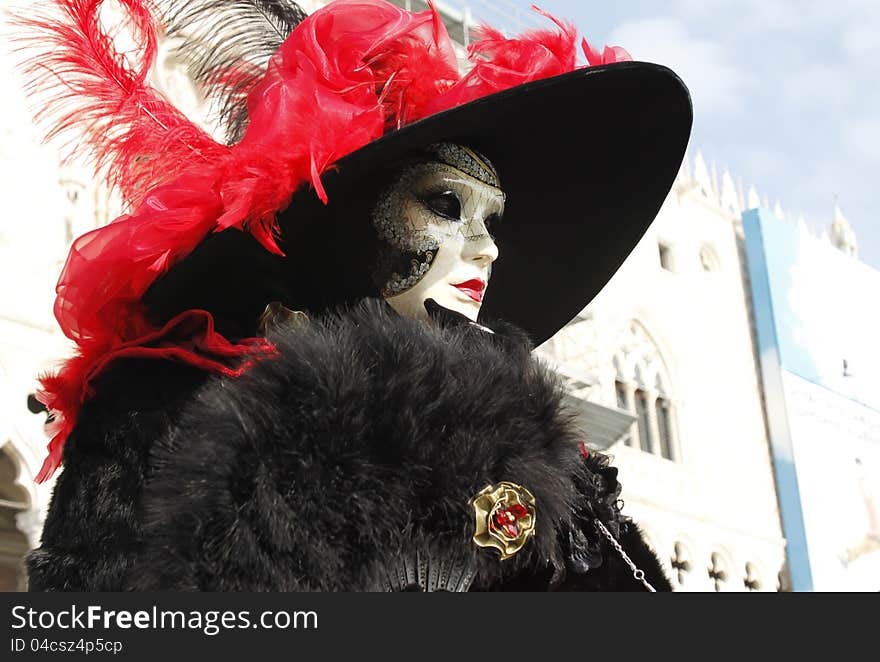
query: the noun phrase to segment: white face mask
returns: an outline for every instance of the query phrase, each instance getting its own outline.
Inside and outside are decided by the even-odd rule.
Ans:
[[[429,153],[435,160],[415,163],[404,168],[397,179],[382,193],[373,211],[372,220],[382,245],[372,275],[386,301],[401,315],[418,319],[428,319],[424,303],[429,297],[442,306],[476,321],[489,280],[492,264],[498,256],[498,249],[490,233],[503,214],[505,199],[491,165],[469,149],[451,144],[441,144],[430,147]]]

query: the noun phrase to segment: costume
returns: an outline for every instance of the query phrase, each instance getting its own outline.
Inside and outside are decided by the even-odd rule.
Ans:
[[[146,542],[134,587],[216,590],[377,590],[418,586],[419,558],[423,567],[422,585],[485,590],[612,587],[623,591],[642,588],[591,522],[598,515],[627,540],[638,541],[637,532],[619,512],[616,472],[601,455],[583,456],[560,401],[562,394],[554,377],[529,357],[529,341],[518,329],[499,323],[493,335],[469,325],[438,327],[400,317],[385,305],[370,299],[348,311],[301,325],[277,338],[278,360],[262,362],[241,379],[222,380],[206,390],[155,454],[154,475],[146,491]],[[506,561],[472,543],[474,513],[468,502],[480,488],[503,479],[530,488],[539,506],[534,539]],[[655,560],[643,568],[660,587],[665,585]],[[638,547],[633,553],[642,563],[652,558]],[[206,455],[223,454],[206,464]]]
[[[415,15],[378,0],[334,2],[307,18],[287,3],[269,3],[290,32],[257,74],[252,61],[215,61],[212,48],[192,56],[197,70],[234,102],[226,109],[237,143],[222,145],[205,136],[144,84],[157,33],[148,6],[133,0],[124,3],[143,47],[141,67],[120,62],[99,29],[97,0],[58,0],[66,15],[33,22],[67,48],[49,61],[78,81],[57,91],[62,101],[98,100],[61,124],[90,120],[99,163],[106,164],[134,211],[75,242],[57,290],[56,317],[81,352],[45,383],[44,402],[60,416],[42,478],[64,461],[40,547],[27,560],[32,589],[451,590],[669,588],[659,564],[618,508],[616,472],[601,455],[580,447],[555,379],[529,357],[529,350],[564,325],[609,278],[653,218],[677,170],[690,127],[690,101],[680,80],[663,67],[627,62],[624,50],[583,48],[591,67],[576,68],[575,34],[570,25],[509,40],[488,28],[472,50],[475,67],[461,77],[444,27],[432,9]],[[591,114],[607,118],[605,130],[586,137],[571,129],[585,99],[602,102]],[[593,229],[579,226],[585,177],[595,190]],[[197,4],[167,15],[170,25],[223,3]],[[595,158],[567,155],[572,137],[596,150]],[[572,286],[546,290],[565,273]],[[638,194],[616,195],[635,180]],[[527,155],[542,167],[524,167]]]

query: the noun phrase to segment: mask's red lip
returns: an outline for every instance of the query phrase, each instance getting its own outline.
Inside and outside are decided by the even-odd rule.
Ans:
[[[465,282],[452,285],[477,302],[482,302],[484,291],[486,287],[486,282],[479,279],[472,279]]]

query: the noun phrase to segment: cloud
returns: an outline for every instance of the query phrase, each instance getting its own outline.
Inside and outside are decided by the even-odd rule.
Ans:
[[[750,77],[730,61],[721,45],[713,41],[692,36],[682,21],[674,18],[652,18],[627,21],[618,26],[609,37],[608,43],[622,45],[632,54],[634,59],[660,63],[670,67],[679,74],[691,90],[696,112],[734,114],[742,108],[744,96],[752,84]]]
[[[658,61],[671,65],[692,89],[696,114],[694,141],[708,150],[707,156],[728,162],[735,173],[792,211],[803,210],[807,218],[824,226],[830,221],[834,194],[838,194],[858,236],[862,260],[880,268],[880,226],[877,222],[876,174],[880,163],[880,52],[880,0],[675,0],[665,3],[632,0],[639,8],[615,32],[613,41],[629,49],[636,58]]]
[[[745,171],[753,178],[762,183],[772,187],[773,180],[789,165],[789,158],[777,148],[762,145],[746,144],[742,149],[739,158],[746,166]],[[772,190],[760,191],[775,199],[775,192]]]
[[[842,43],[845,52],[853,58],[858,59],[875,58],[880,57],[880,40],[878,36],[880,32],[880,16],[874,16],[872,20],[852,24],[843,32]]]
[[[812,0],[797,0],[798,8],[791,7],[792,2],[784,0],[727,0],[677,0],[673,5],[676,13],[691,19],[729,22],[731,19],[739,25],[746,24],[757,30],[774,29],[791,29],[793,25],[803,19],[803,5]]]
[[[880,4],[875,0],[676,0],[672,6],[674,13],[692,20],[708,20],[728,25],[735,24],[737,29],[761,32],[797,33],[811,29],[819,29],[831,34],[847,26],[864,24],[880,18]]]
[[[851,156],[868,163],[880,164],[880,118],[873,116],[868,117],[860,117],[849,120],[842,128],[844,142]]]
[[[856,83],[851,71],[845,66],[838,64],[820,64],[810,64],[803,68],[794,70],[788,77],[781,82],[781,90],[784,101],[792,108],[809,107],[827,113],[829,109],[839,112],[845,112],[849,107],[855,93]]]

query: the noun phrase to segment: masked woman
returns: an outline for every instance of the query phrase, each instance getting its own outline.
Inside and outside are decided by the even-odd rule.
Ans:
[[[170,27],[189,33],[183,46],[197,79],[222,99],[233,137],[231,146],[212,141],[143,83],[155,49],[155,26],[143,2],[124,2],[142,50],[138,62],[122,59],[99,34],[98,0],[59,1],[65,16],[32,21],[59,46],[34,69],[64,80],[56,101],[85,107],[61,122],[89,121],[93,147],[134,211],[76,241],[58,286],[55,315],[80,352],[45,382],[44,399],[59,423],[42,478],[64,460],[41,542],[28,559],[31,589],[362,590],[668,590],[659,562],[619,508],[616,469],[580,442],[555,378],[528,354],[578,313],[618,267],[656,214],[681,161],[692,119],[687,91],[672,71],[656,65],[629,62],[622,49],[584,50],[590,67],[576,68],[575,30],[566,25],[509,39],[487,28],[471,48],[472,69],[462,77],[444,26],[433,10],[412,14],[380,0],[337,0],[309,17],[283,3],[268,3],[272,20],[264,67],[250,32],[244,59],[222,27],[243,24],[241,15],[222,12],[223,3],[187,3],[166,17]]]

